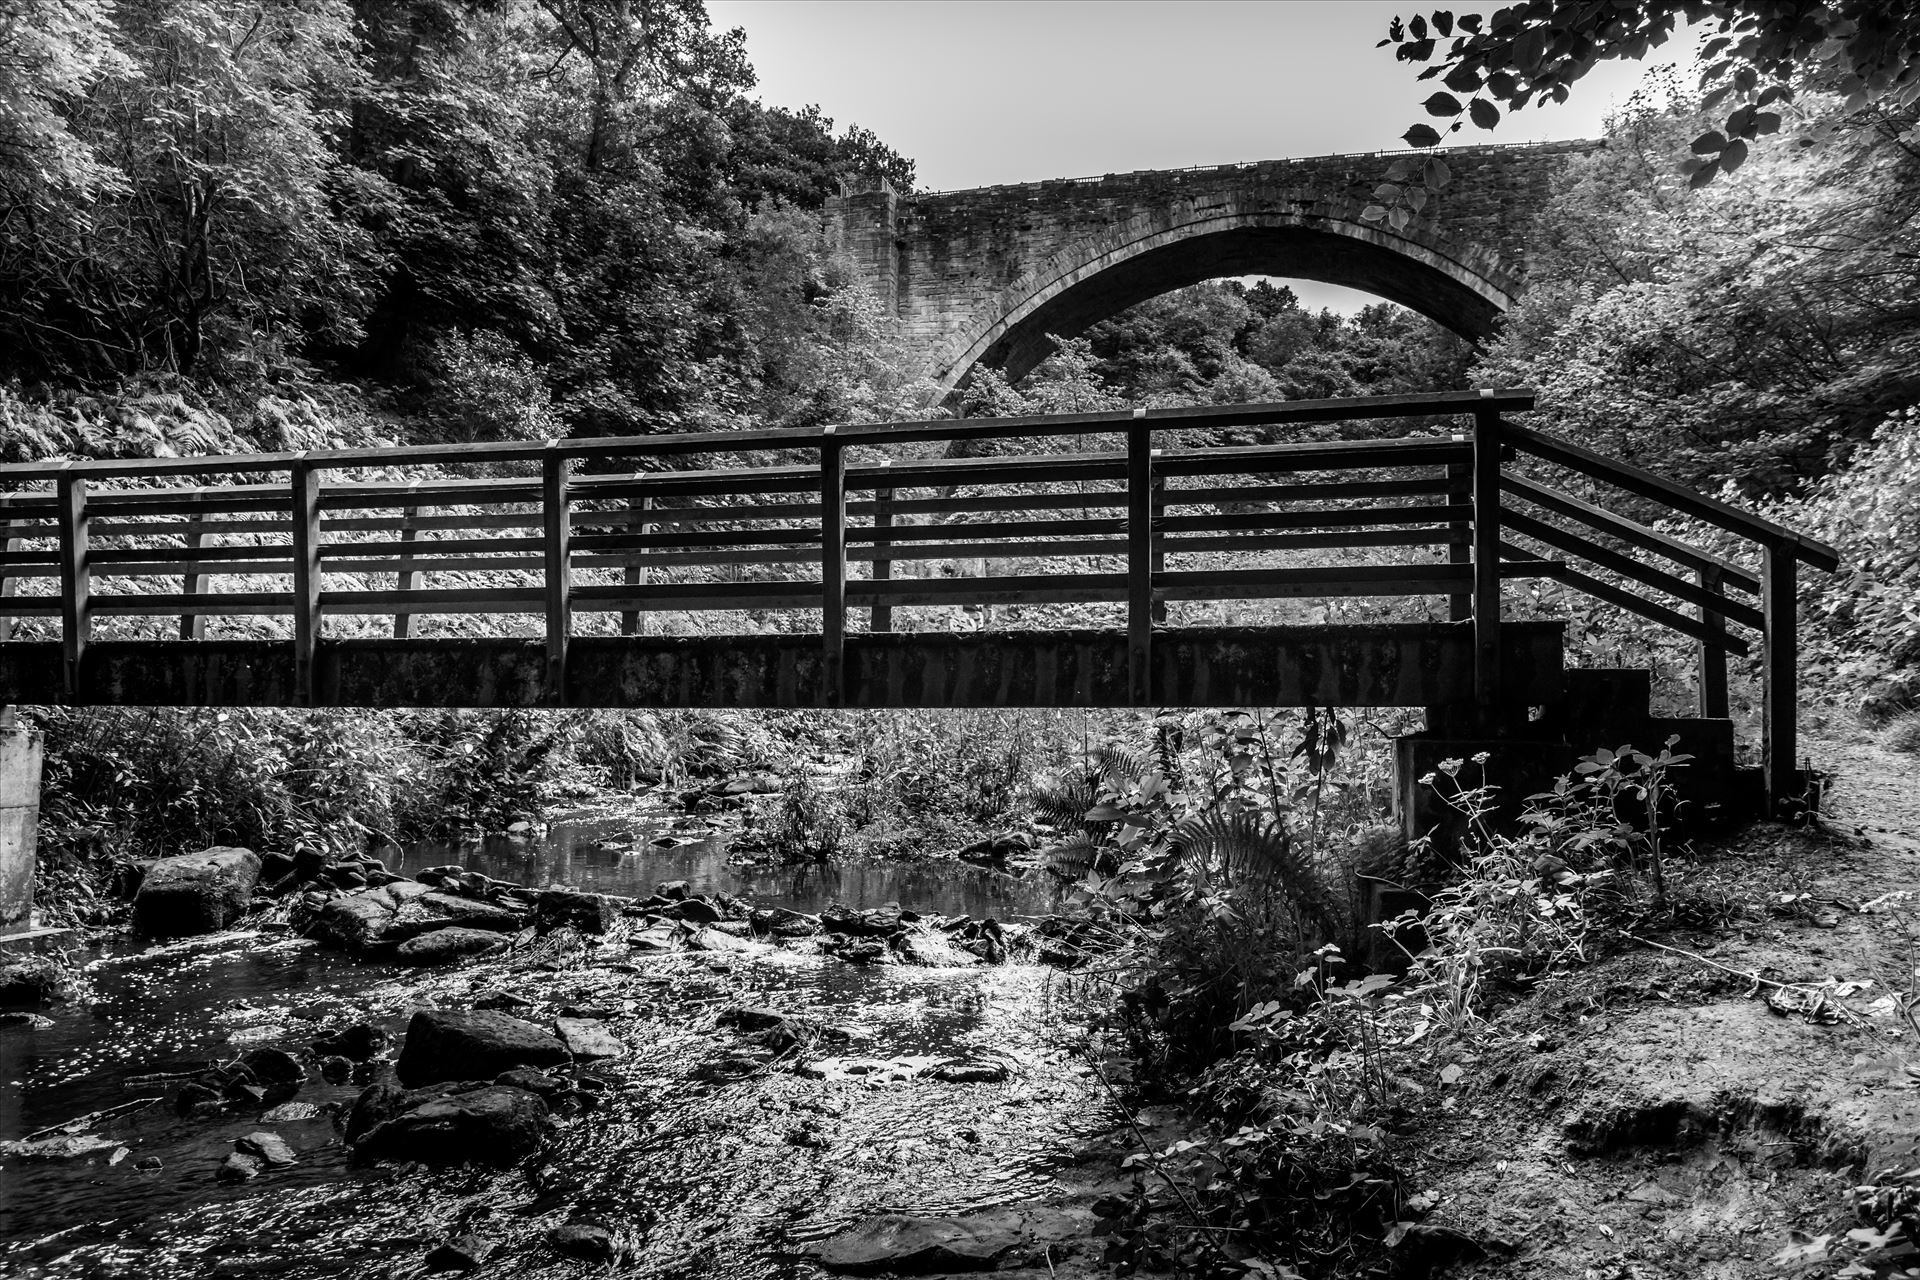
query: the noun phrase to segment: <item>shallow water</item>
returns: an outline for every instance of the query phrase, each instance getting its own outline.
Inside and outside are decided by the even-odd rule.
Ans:
[[[687,880],[695,892],[722,890],[766,904],[814,913],[833,900],[858,908],[897,902],[925,913],[994,916],[1002,920],[1051,912],[1059,898],[1051,880],[1042,876],[1017,877],[946,860],[842,864],[746,865],[732,862],[725,838],[697,820],[644,813],[581,814],[553,824],[541,840],[504,834],[458,844],[428,843],[382,853],[391,867],[410,875],[430,867],[455,863],[498,879],[536,887],[562,883],[603,893],[645,897],[662,881]]]
[[[702,952],[646,957],[612,947],[561,973],[527,973],[498,962],[430,975],[345,958],[283,935],[237,934],[156,950],[109,946],[89,954],[89,997],[55,1011],[52,1029],[0,1031],[0,1139],[166,1089],[138,1077],[195,1070],[261,1044],[297,1050],[334,1025],[366,1016],[398,1033],[419,1003],[465,1004],[482,986],[506,986],[548,1003],[611,1006],[629,1056],[594,1068],[616,1087],[608,1110],[568,1120],[547,1153],[522,1169],[417,1171],[351,1168],[330,1117],[266,1125],[254,1114],[184,1121],[161,1104],[87,1129],[113,1145],[74,1160],[14,1162],[0,1172],[0,1273],[11,1276],[408,1275],[456,1223],[472,1220],[505,1251],[488,1275],[566,1275],[587,1269],[543,1252],[538,1235],[581,1211],[622,1221],[639,1240],[632,1275],[741,1277],[790,1273],[784,1250],[871,1211],[951,1212],[1043,1192],[1060,1160],[1108,1118],[1104,1098],[1077,1056],[1089,1004],[1054,972],[1028,965],[949,969],[851,965],[800,945],[749,957]],[[924,913],[1012,916],[1047,909],[1050,887],[953,864],[746,871],[728,866],[717,842],[655,849],[660,829],[641,818],[603,818],[555,828],[547,840],[407,851],[407,869],[453,861],[520,883],[566,882],[633,894],[675,878],[809,911],[836,897],[856,907],[895,901]],[[780,1071],[720,1086],[703,1081],[700,1068],[731,1051],[733,1036],[712,1026],[717,1011],[740,1002],[812,1012],[855,1033],[855,1045],[822,1052],[885,1059],[922,1055],[1002,1058],[1014,1069],[1006,1084],[881,1083],[874,1077],[814,1081]],[[300,1163],[236,1187],[215,1183],[213,1173],[238,1136],[267,1128],[293,1145]],[[344,1105],[360,1088],[328,1085],[311,1075],[298,1101]],[[825,1137],[826,1149],[795,1145],[788,1136],[803,1125]],[[158,1173],[135,1168],[147,1156],[163,1161]]]

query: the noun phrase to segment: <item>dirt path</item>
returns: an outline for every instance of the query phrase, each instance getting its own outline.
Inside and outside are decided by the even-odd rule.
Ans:
[[[1807,745],[1816,767],[1833,772],[1822,830],[1759,824],[1703,847],[1685,882],[1698,928],[1670,931],[1594,966],[1553,975],[1495,1017],[1479,1052],[1454,1059],[1468,1071],[1431,1126],[1415,1136],[1417,1183],[1440,1201],[1429,1221],[1460,1229],[1485,1251],[1448,1274],[1558,1280],[1697,1280],[1834,1274],[1861,1250],[1844,1239],[1856,1220],[1848,1196],[1881,1172],[1920,1164],[1920,1079],[1920,1036],[1897,1002],[1920,982],[1920,767],[1865,740],[1828,732]]]
[[[1909,844],[1920,844],[1920,757],[1887,752],[1863,732],[1851,735],[1829,731],[1809,739],[1805,749],[1818,768],[1834,775],[1824,797],[1823,810],[1838,824],[1856,828],[1869,837],[1889,836]]]

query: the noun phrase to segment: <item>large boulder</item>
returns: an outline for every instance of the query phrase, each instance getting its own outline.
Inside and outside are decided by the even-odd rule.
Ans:
[[[344,1026],[330,1034],[312,1042],[312,1049],[319,1056],[342,1056],[354,1062],[368,1061],[386,1048],[389,1038],[386,1031],[365,1021]]]
[[[273,1048],[259,1048],[243,1053],[239,1062],[254,1076],[254,1081],[263,1091],[262,1104],[272,1106],[292,1098],[299,1090],[305,1079],[305,1069],[297,1058],[282,1050]]]
[[[147,871],[133,902],[133,923],[137,932],[157,937],[176,937],[223,930],[245,913],[260,875],[261,861],[251,850],[235,847],[214,847],[199,852],[160,859]]]
[[[55,960],[47,957],[35,957],[0,966],[0,1008],[15,1009],[37,1009],[69,999],[74,994],[74,982],[67,970]]]
[[[557,1035],[537,1025],[496,1011],[417,1010],[410,1022],[395,1072],[402,1084],[413,1087],[449,1080],[493,1077],[518,1066],[560,1066],[569,1063],[572,1057]]]
[[[624,1057],[625,1048],[621,1041],[595,1020],[585,1018],[559,1017],[554,1020],[554,1030],[573,1057],[579,1061]]]
[[[452,926],[415,936],[400,944],[394,958],[402,964],[424,967],[452,964],[464,959],[493,955],[506,950],[510,940],[501,933],[478,929]]]
[[[393,1114],[373,1125],[353,1142],[355,1153],[363,1158],[413,1160],[431,1163],[484,1163],[505,1167],[536,1152],[552,1128],[548,1107],[537,1094],[510,1086],[487,1085],[470,1091],[438,1095],[410,1095],[388,1102],[396,1104]]]
[[[380,891],[334,897],[326,901],[301,924],[301,932],[331,947],[359,954],[368,952],[383,941],[395,918],[395,909],[390,898]]]

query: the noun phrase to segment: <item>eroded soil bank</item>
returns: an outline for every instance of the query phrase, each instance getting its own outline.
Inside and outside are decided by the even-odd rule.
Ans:
[[[1920,980],[1920,782],[1910,760],[1849,737],[1815,743],[1813,759],[1835,772],[1825,819],[1815,830],[1758,825],[1703,846],[1690,900],[1695,926],[1669,930],[1594,964],[1552,974],[1504,999],[1473,1053],[1436,1053],[1423,1063],[1426,1085],[1443,1096],[1404,1139],[1412,1187],[1434,1206],[1423,1220],[1441,1244],[1426,1261],[1450,1275],[1578,1280],[1712,1280],[1838,1274],[1867,1250],[1846,1234],[1865,1225],[1853,1208],[1854,1191],[1920,1165],[1920,1037],[1900,1008]],[[1868,1261],[1854,1276],[1902,1274]]]

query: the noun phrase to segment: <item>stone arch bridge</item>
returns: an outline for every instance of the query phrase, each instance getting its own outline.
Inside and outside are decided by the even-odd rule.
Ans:
[[[1153,296],[1210,278],[1256,274],[1300,277],[1357,288],[1412,308],[1467,337],[1484,337],[1525,285],[1528,229],[1565,161],[1603,144],[1576,142],[1464,147],[1442,151],[1453,179],[1402,232],[1360,218],[1397,153],[1349,154],[1184,170],[1150,171],[939,193],[901,194],[883,181],[877,190],[845,191],[825,206],[827,239],[850,257],[860,278],[901,322],[922,370],[946,390],[957,386],[981,363],[1021,377],[1052,351],[1047,335],[1069,336]]]

